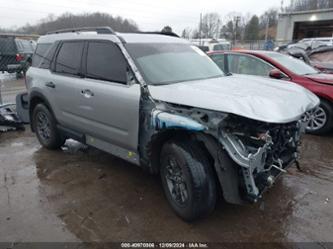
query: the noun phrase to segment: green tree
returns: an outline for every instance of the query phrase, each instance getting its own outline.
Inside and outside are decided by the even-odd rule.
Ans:
[[[245,32],[244,36],[245,40],[257,40],[259,37],[259,20],[258,16],[254,15],[246,25],[245,28]]]

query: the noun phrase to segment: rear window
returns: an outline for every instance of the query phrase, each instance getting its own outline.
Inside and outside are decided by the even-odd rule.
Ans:
[[[30,54],[34,53],[35,47],[35,42],[30,40],[26,40],[16,39],[16,43],[18,50],[19,53],[26,53]]]
[[[217,51],[230,50],[230,45],[226,43],[224,44],[217,44],[213,46],[213,51]]]
[[[219,51],[224,50],[224,46],[221,44],[217,44],[219,45],[214,45],[213,47],[213,51]]]
[[[0,39],[0,54],[16,54],[17,52],[16,46],[14,40],[14,38],[2,37]]]

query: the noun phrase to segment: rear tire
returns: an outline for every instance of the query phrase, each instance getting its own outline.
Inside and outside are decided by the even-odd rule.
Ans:
[[[189,140],[186,141],[172,140],[165,144],[162,148],[160,160],[161,164],[160,173],[165,194],[171,206],[177,215],[186,221],[192,221],[206,216],[214,210],[217,198],[216,189],[216,183],[212,169],[207,156],[197,142]]]
[[[33,109],[32,120],[32,125],[34,130],[41,145],[46,148],[52,150],[59,149],[65,142],[65,138],[61,135],[56,126],[56,121],[52,114],[47,107],[43,104],[39,104]]]
[[[321,115],[321,117],[316,117],[318,118],[324,117],[322,118],[324,118],[323,125],[322,122],[319,129],[319,127],[316,129],[311,129],[311,122],[313,122],[310,117],[309,127],[307,129],[307,133],[317,135],[323,135],[327,133],[333,129],[333,108],[332,104],[327,101],[323,99],[322,98],[320,104],[318,112],[319,111],[318,115]],[[312,118],[316,119],[316,118],[314,115]],[[317,120],[318,123],[321,120]],[[312,114],[315,115],[316,115],[316,113]],[[313,123],[312,123],[312,124],[316,125]]]

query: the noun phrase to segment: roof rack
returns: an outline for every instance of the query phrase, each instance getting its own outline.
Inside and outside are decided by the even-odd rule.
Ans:
[[[176,33],[172,32],[167,32],[151,31],[135,31],[137,32],[132,32],[130,33],[143,34],[155,34],[164,35],[176,37],[180,38],[179,37]]]
[[[110,27],[106,26],[102,27],[90,27],[72,28],[64,29],[48,32],[47,31],[47,35],[54,34],[67,33],[71,33],[83,31],[95,31],[99,34],[115,34],[115,33]]]

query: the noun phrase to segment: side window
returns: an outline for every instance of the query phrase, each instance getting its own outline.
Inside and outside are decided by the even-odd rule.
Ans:
[[[229,72],[238,74],[239,73],[238,64],[239,60],[239,56],[238,55],[230,54],[228,56],[228,64]]]
[[[56,60],[55,67],[55,71],[59,73],[67,74],[72,75],[77,75],[80,71],[81,60],[83,52],[84,42],[64,42],[61,47]]]
[[[225,64],[224,59],[225,59],[225,55],[223,54],[214,54],[216,55],[212,55],[211,57],[213,61],[217,64],[219,68],[225,72],[226,72]]]
[[[86,70],[86,77],[91,78],[127,84],[127,63],[123,55],[118,47],[114,44],[110,42],[89,42],[88,48]]]
[[[42,59],[40,64],[39,67],[40,68],[46,69],[50,69],[53,58],[55,53],[58,46],[58,43],[54,43],[48,50],[45,55]]]
[[[273,67],[259,59],[249,56],[245,55],[231,55],[229,58],[229,68],[231,72],[239,74],[246,74],[251,75],[264,76],[268,77],[269,76],[269,72],[273,69]]]
[[[40,64],[42,60],[45,56],[47,52],[51,45],[52,44],[38,44],[35,52],[32,59],[32,66],[35,67],[39,67]]]

